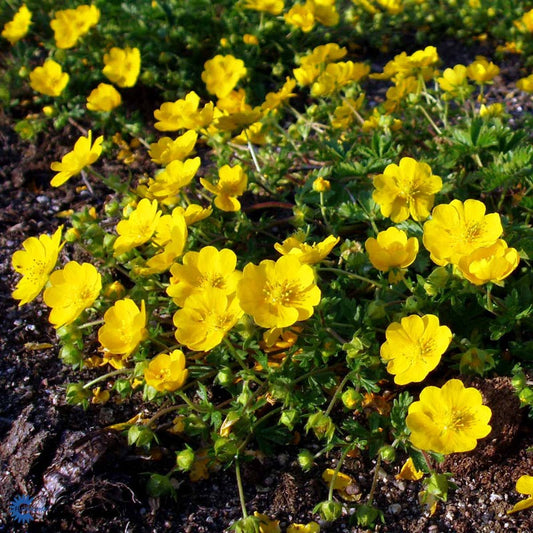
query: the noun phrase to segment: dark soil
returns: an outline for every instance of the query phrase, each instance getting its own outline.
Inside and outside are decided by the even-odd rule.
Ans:
[[[54,329],[48,324],[46,308],[39,299],[19,309],[10,295],[19,277],[11,270],[11,256],[28,236],[54,231],[61,222],[57,213],[89,204],[99,207],[110,192],[93,182],[94,196],[85,190],[78,192],[75,187],[51,188],[49,164],[70,149],[80,132],[73,126],[54,137],[40,136],[35,143],[23,142],[16,136],[8,119],[0,114],[0,309],[2,316],[0,350],[0,531],[56,532],[61,531],[106,532],[223,532],[241,513],[233,468],[212,473],[208,479],[193,484],[186,477],[176,480],[177,500],[150,498],[146,490],[147,472],[166,473],[173,466],[173,450],[182,448],[178,437],[163,436],[159,447],[148,456],[128,447],[124,436],[105,427],[126,420],[134,414],[131,407],[120,405],[91,406],[87,411],[65,404],[65,384],[93,375],[95,371],[73,372],[60,362]],[[505,513],[521,498],[514,489],[519,476],[533,473],[533,454],[526,451],[533,446],[533,429],[507,378],[499,377],[474,381],[493,411],[492,432],[472,453],[451,455],[440,468],[452,472],[457,488],[432,516],[417,504],[421,483],[396,480],[397,466],[382,464],[374,502],[384,513],[385,524],[377,528],[384,532],[533,532],[533,513],[529,510],[509,516]],[[315,504],[327,498],[327,489],[320,479],[323,469],[335,466],[335,457],[323,457],[311,471],[304,474],[296,463],[297,447],[268,458],[257,458],[242,467],[248,511],[258,511],[280,520],[282,529],[292,522],[305,523],[318,517],[311,514]],[[496,98],[516,99],[512,112],[518,114],[532,108],[529,99],[520,100],[505,82],[507,72],[516,81],[518,68],[511,60],[502,73],[500,85],[493,88]],[[353,476],[364,495],[370,488],[376,465],[359,458],[348,460],[343,471]],[[10,504],[20,494],[34,497],[34,520],[23,526],[10,515]],[[332,524],[323,524],[322,532],[365,531],[350,524],[349,515]]]

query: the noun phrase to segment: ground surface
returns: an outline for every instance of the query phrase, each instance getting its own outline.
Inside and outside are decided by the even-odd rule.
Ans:
[[[58,357],[54,330],[47,323],[47,312],[40,299],[19,309],[10,296],[18,277],[10,268],[11,255],[28,236],[54,231],[59,223],[58,212],[90,203],[98,207],[109,192],[94,182],[95,197],[86,191],[76,192],[74,186],[51,190],[49,164],[71,148],[80,131],[70,126],[59,137],[40,136],[35,143],[22,142],[13,131],[11,121],[0,115],[0,391],[0,531],[72,531],[95,532],[120,531],[220,532],[241,515],[233,469],[215,473],[207,480],[192,484],[185,476],[177,488],[178,501],[149,499],[145,489],[146,472],[167,473],[173,462],[172,448],[180,448],[178,437],[164,437],[154,459],[130,449],[122,435],[103,429],[111,424],[127,420],[133,413],[131,406],[91,406],[87,412],[65,404],[64,384],[81,378],[62,365]],[[418,482],[396,481],[397,466],[383,465],[374,503],[384,511],[385,523],[378,530],[392,532],[533,532],[533,512],[529,510],[510,516],[505,513],[520,497],[513,488],[519,476],[533,473],[533,454],[526,451],[533,446],[533,428],[506,378],[490,378],[474,382],[493,411],[492,432],[473,453],[453,455],[441,468],[453,473],[457,487],[446,504],[441,504],[432,517],[417,504]],[[296,447],[270,458],[244,464],[243,476],[248,508],[279,519],[283,527],[292,522],[306,522],[314,518],[310,512],[316,503],[327,498],[327,489],[320,479],[323,469],[335,465],[335,457],[325,457],[309,473],[302,473],[296,463]],[[25,494],[33,496],[41,509],[36,519],[24,527],[13,520],[8,509],[16,497]],[[375,466],[355,457],[342,469],[358,481],[362,494],[368,494]],[[350,525],[348,516],[321,529],[327,532],[364,531]],[[517,102],[513,110],[520,114],[531,102]],[[504,83],[495,92],[510,94]]]

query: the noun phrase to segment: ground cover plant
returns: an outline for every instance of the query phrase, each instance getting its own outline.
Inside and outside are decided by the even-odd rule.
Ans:
[[[10,297],[23,309],[44,309],[54,332],[34,349],[55,348],[62,365],[70,368],[60,399],[82,417],[107,409],[116,412],[103,427],[132,449],[155,460],[144,465],[143,488],[162,508],[175,506],[186,486],[231,472],[241,514],[211,529],[244,532],[368,530],[394,531],[394,509],[381,503],[388,477],[413,489],[419,516],[438,517],[461,484],[460,460],[470,457],[503,462],[512,444],[521,443],[522,464],[531,466],[532,350],[532,161],[530,98],[532,92],[533,5],[499,1],[355,0],[351,2],[259,0],[225,2],[156,0],[142,3],[7,2],[3,10],[1,98],[5,123],[27,144],[68,137],[45,163],[41,195],[68,198],[72,205],[65,205],[45,232],[23,235],[10,257]],[[306,499],[298,513],[277,515],[246,500],[251,466],[289,452],[298,471],[319,484],[321,499]],[[528,531],[531,522],[533,468],[514,469],[507,501],[488,526]],[[28,520],[47,520],[59,499],[50,488],[37,494]],[[510,440],[503,439],[505,412],[500,387],[519,422]],[[171,523],[168,529],[185,531],[186,523]],[[154,463],[163,448],[165,468]]]

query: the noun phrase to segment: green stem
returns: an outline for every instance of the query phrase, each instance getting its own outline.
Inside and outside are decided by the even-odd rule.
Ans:
[[[371,487],[368,497],[368,504],[371,505],[373,500],[374,494],[376,488],[379,475],[379,471],[381,464],[381,457],[378,455],[376,462],[376,465]]]
[[[344,271],[340,269],[327,267],[326,267],[316,269],[320,272],[326,271],[335,273],[340,274],[352,279],[356,279],[370,284],[382,288],[386,287],[380,283],[360,275],[353,273]]]
[[[442,135],[442,131],[440,129],[435,123],[423,106],[418,106],[422,113],[426,118],[433,128],[438,135]]]
[[[241,478],[239,460],[237,455],[235,458],[235,466],[237,485],[243,518],[247,518],[248,514],[247,513],[243,487]]]
[[[335,404],[339,397],[345,385],[352,375],[349,372],[343,379],[337,388],[324,414],[328,417],[330,413]]]
[[[87,328],[104,323],[104,319],[100,319],[89,322],[87,322],[79,326],[78,325],[78,330]]]
[[[133,369],[129,368],[121,368],[123,369],[118,369],[105,374],[98,377],[86,383],[83,387],[83,389],[88,389],[95,384],[101,381],[103,381],[110,377],[121,374],[129,373],[133,372]]]
[[[329,487],[328,497],[328,501],[333,501],[333,492],[336,479],[342,467],[344,460],[349,452],[352,450],[351,446],[346,446],[340,457],[331,479]]]

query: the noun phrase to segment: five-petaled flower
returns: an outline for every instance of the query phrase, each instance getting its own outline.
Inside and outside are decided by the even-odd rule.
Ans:
[[[13,45],[25,36],[28,32],[32,17],[32,14],[24,4],[19,9],[11,21],[7,22],[4,26],[1,36],[5,38]]]
[[[189,371],[185,368],[186,362],[185,356],[181,350],[177,349],[168,354],[163,353],[158,355],[150,361],[144,372],[144,377],[147,384],[160,392],[171,392],[183,387]]]
[[[121,87],[134,87],[140,72],[141,60],[140,52],[138,48],[127,47],[123,49],[116,47],[112,47],[109,52],[104,55],[104,63],[103,74],[112,82]]]
[[[215,185],[200,177],[201,184],[210,192],[216,195],[214,203],[216,207],[224,211],[229,212],[240,211],[241,205],[237,197],[242,195],[246,189],[248,181],[247,175],[241,165],[238,164],[233,167],[226,165],[222,166],[218,171],[219,179]]]
[[[533,476],[526,475],[522,475],[516,482],[516,491],[522,494],[528,495],[528,497],[516,503],[511,510],[507,511],[507,514],[510,514],[533,507]]]
[[[35,91],[48,96],[57,97],[62,93],[68,83],[69,79],[68,73],[63,72],[61,65],[51,59],[46,60],[42,66],[37,67],[30,72],[30,85]]]
[[[475,388],[465,388],[462,382],[456,379],[451,379],[440,388],[432,386],[425,387],[420,394],[420,400],[413,403],[409,406],[406,422],[407,426],[411,432],[410,439],[412,444],[419,449],[443,454],[447,454],[471,451],[477,446],[477,440],[485,437],[491,432],[490,420],[492,413],[488,406],[483,405],[481,393]]]

